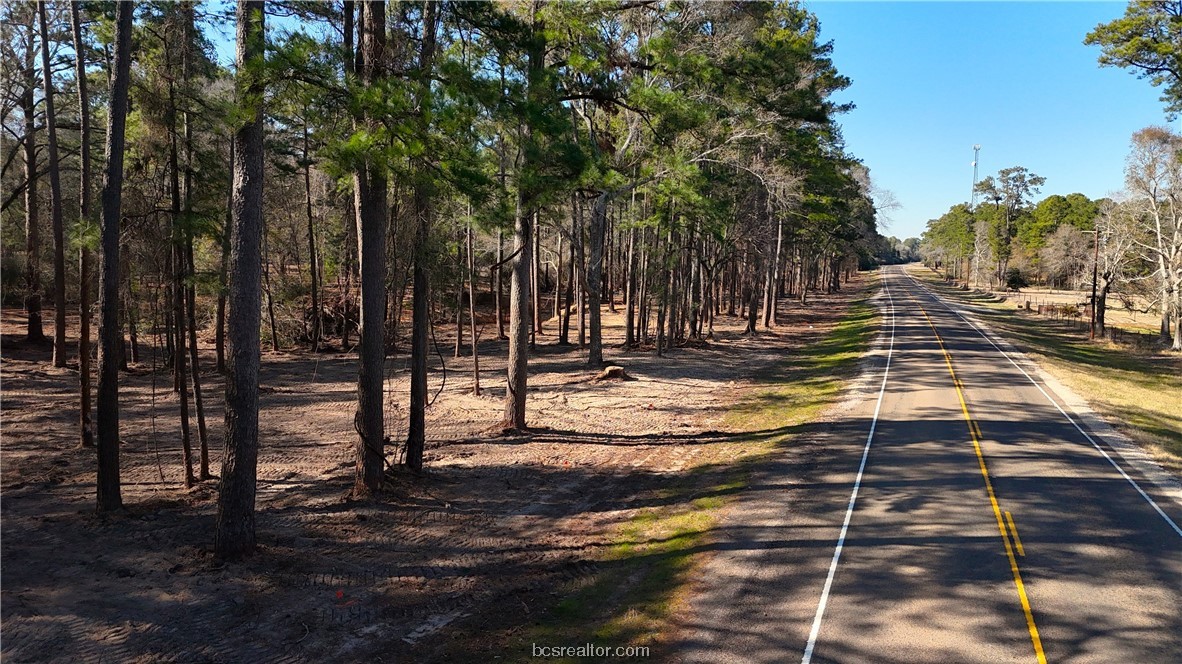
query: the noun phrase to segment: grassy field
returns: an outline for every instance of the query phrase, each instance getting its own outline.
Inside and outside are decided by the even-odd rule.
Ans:
[[[724,507],[746,486],[753,467],[808,427],[829,406],[836,401],[877,331],[879,314],[864,296],[878,284],[873,279],[864,294],[852,303],[839,323],[822,338],[758,377],[759,387],[728,414],[726,428],[742,432],[726,452],[730,460],[695,467],[661,497],[661,506],[642,510],[617,531],[602,572],[574,585],[547,619],[519,636],[518,643],[592,643],[605,646],[648,646],[655,657],[669,637],[670,618],[684,602],[694,568],[702,561]],[[521,661],[530,659],[523,647]]]
[[[1080,322],[1087,325],[1088,317],[1086,306],[1090,299],[1090,291],[1072,291],[1039,287],[1025,287],[1018,293],[1006,294],[1006,300],[1000,309],[1026,309],[1037,312],[1039,305],[1075,305],[1080,315]],[[1107,300],[1106,323],[1110,326],[1137,333],[1153,333],[1158,330],[1160,319],[1156,314],[1141,313],[1135,309],[1125,308],[1117,296],[1110,296]],[[1137,297],[1135,306],[1145,308],[1150,304]]]
[[[1087,328],[1026,313],[1009,302],[998,302],[993,296],[971,291],[962,291],[946,286],[938,275],[923,267],[914,266],[908,271],[932,288],[947,296],[984,306],[987,312],[981,316],[990,326],[1032,357],[1040,366],[1087,400],[1095,410],[1144,447],[1165,467],[1176,475],[1182,476],[1182,400],[1182,356],[1165,350],[1133,348],[1104,341],[1089,341]]]

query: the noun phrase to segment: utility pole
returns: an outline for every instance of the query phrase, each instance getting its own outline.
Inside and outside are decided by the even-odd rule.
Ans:
[[[971,164],[973,168],[973,179],[971,197],[970,210],[975,209],[977,202],[977,193],[976,186],[978,179],[979,154],[981,146],[980,143],[973,146],[974,154],[974,158]]]
[[[1089,339],[1094,341],[1097,315],[1096,309],[1097,299],[1098,254],[1099,234],[1099,230],[1083,231],[1083,232],[1093,234],[1094,242],[1094,250],[1093,273],[1091,299],[1091,305],[1090,328]]]

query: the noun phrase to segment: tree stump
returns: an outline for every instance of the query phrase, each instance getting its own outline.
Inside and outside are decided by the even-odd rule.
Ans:
[[[592,379],[595,381],[615,380],[628,381],[636,379],[628,375],[622,366],[614,365],[607,367]]]

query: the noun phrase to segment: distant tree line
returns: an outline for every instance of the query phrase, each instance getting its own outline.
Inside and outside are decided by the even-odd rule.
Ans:
[[[919,249],[924,260],[953,278],[988,288],[1018,288],[1033,283],[1068,289],[1090,289],[1094,270],[1097,284],[1096,312],[1098,328],[1103,333],[1108,297],[1112,294],[1144,297],[1162,318],[1160,333],[1176,349],[1182,349],[1179,327],[1182,310],[1182,152],[1182,137],[1163,127],[1149,127],[1134,134],[1126,166],[1126,189],[1112,197],[1093,201],[1082,194],[1052,195],[1032,204],[1029,200],[1043,180],[1021,168],[1004,169],[997,178],[988,177],[979,186],[984,201],[974,208],[966,203],[954,205],[943,216],[929,221]]]

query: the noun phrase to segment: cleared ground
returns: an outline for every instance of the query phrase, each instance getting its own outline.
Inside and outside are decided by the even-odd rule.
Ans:
[[[428,477],[423,481],[400,477],[382,502],[354,504],[344,500],[351,483],[356,359],[340,354],[264,353],[262,379],[259,533],[261,554],[243,565],[223,566],[210,560],[215,483],[182,490],[177,402],[166,375],[146,372],[150,364],[122,377],[124,514],[97,517],[93,512],[94,451],[76,448],[76,371],[49,367],[50,348],[21,343],[22,318],[4,311],[3,376],[3,656],[5,661],[420,661],[522,657],[521,629],[544,621],[569,588],[618,568],[620,537],[643,511],[697,498],[684,482],[709,487],[732,475],[731,464],[754,441],[774,434],[725,418],[726,409],[756,389],[756,376],[824,337],[844,314],[858,288],[818,298],[806,309],[786,305],[777,331],[752,338],[740,334],[742,321],[721,319],[716,342],[673,351],[668,358],[609,348],[608,357],[623,364],[636,381],[594,382],[577,351],[552,345],[552,324],[531,363],[530,422],[537,430],[529,437],[503,438],[487,431],[501,416],[505,347],[496,341],[481,342],[484,397],[471,396],[470,360],[447,357],[447,383],[429,411]],[[408,385],[405,355],[390,359],[388,424],[399,440]],[[204,377],[214,472],[220,467],[221,380],[207,369]],[[620,315],[607,315],[608,343],[621,338]],[[442,368],[433,362],[431,393],[443,383]],[[201,348],[206,369],[213,365],[209,347]]]

